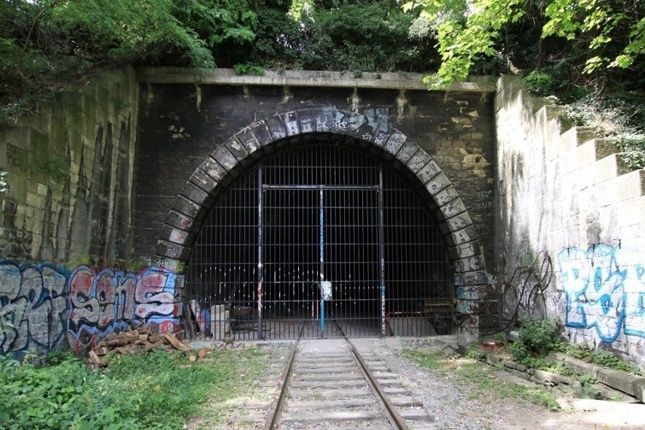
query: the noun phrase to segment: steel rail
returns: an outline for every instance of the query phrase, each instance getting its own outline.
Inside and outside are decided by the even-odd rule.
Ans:
[[[355,347],[345,334],[340,325],[336,322],[339,330],[345,340],[350,345],[350,350],[358,362],[373,389],[378,395],[379,400],[382,402],[390,416],[399,430],[409,430],[404,418],[400,415],[395,406],[388,397],[365,362],[363,358]]]
[[[288,364],[283,371],[281,378],[281,383],[279,396],[272,402],[269,414],[265,419],[264,430],[269,430],[273,429],[277,421],[277,419],[282,408],[282,404],[285,397],[287,384],[292,372],[298,346],[301,339],[304,328],[304,324],[300,326],[299,336],[295,343],[288,360]]]

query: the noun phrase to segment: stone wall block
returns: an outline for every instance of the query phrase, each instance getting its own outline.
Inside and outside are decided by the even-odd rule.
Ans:
[[[288,136],[287,131],[285,126],[280,115],[275,115],[264,120],[265,121],[272,139],[273,141],[282,139]]]
[[[156,251],[156,255],[164,257],[184,261],[188,259],[190,255],[190,248],[185,247],[181,245],[163,240],[159,240],[157,244]]]
[[[209,155],[221,166],[227,171],[232,170],[237,164],[237,159],[234,157],[226,146],[227,145],[222,144]]]
[[[196,169],[193,173],[190,178],[190,182],[196,185],[207,193],[210,194],[214,190],[218,183],[210,176],[200,169]]]
[[[489,281],[488,274],[484,271],[480,270],[476,271],[466,272],[462,274],[465,286],[477,286],[488,285]]]
[[[396,154],[399,150],[406,140],[406,136],[397,130],[392,133],[385,144],[385,149],[392,154]]]
[[[448,251],[451,258],[463,258],[470,257],[480,253],[478,242],[474,241],[475,242],[470,242],[458,245],[454,247],[449,248]]]
[[[172,210],[171,209],[166,217],[166,221],[169,225],[194,234],[195,233],[194,229],[195,225],[194,218],[191,217]]]
[[[224,143],[231,153],[238,161],[242,161],[248,156],[248,152],[244,146],[234,137],[232,137],[227,140]]]
[[[225,177],[226,172],[214,159],[210,157],[206,157],[206,159],[202,163],[199,168],[203,171],[207,173],[215,181],[219,181]]]
[[[477,271],[484,270],[484,263],[482,255],[478,255],[470,257],[456,260],[455,261],[455,272],[464,272]]]
[[[415,143],[408,140],[404,143],[396,154],[396,158],[400,160],[404,164],[419,150],[419,146]]]
[[[426,165],[421,168],[417,174],[417,176],[424,185],[431,179],[438,175],[443,170],[439,167],[434,160],[430,160]]]
[[[236,134],[235,138],[245,146],[249,154],[253,153],[259,149],[261,145],[256,138],[251,127],[246,127]]]
[[[168,225],[164,225],[161,233],[160,237],[166,241],[189,247],[193,240],[193,235],[188,232]]]
[[[254,135],[260,146],[265,146],[272,142],[273,139],[266,123],[264,120],[260,120],[253,123],[250,127]]]
[[[434,198],[437,205],[441,206],[447,203],[452,201],[458,197],[459,197],[454,187],[450,186],[441,191],[434,195]]]
[[[461,198],[457,198],[447,203],[440,207],[439,210],[440,215],[444,220],[452,217],[466,211],[465,206]]]
[[[452,185],[447,176],[443,173],[440,173],[432,179],[426,184],[426,188],[431,195],[435,196],[441,191]]]
[[[176,199],[172,207],[172,209],[178,212],[188,216],[194,218],[198,215],[201,206],[184,197],[180,195]]]
[[[322,116],[322,109],[306,109],[298,112],[298,116],[299,126],[302,134],[312,133],[317,131],[318,126],[317,119]]]
[[[209,197],[209,193],[206,192],[193,183],[191,182],[186,182],[182,189],[180,193],[185,197],[193,202],[198,205],[202,205]]]
[[[282,119],[284,123],[286,130],[287,136],[292,136],[299,135],[300,131],[297,112],[293,111],[292,112],[288,112],[282,115]]]
[[[480,300],[480,296],[481,288],[477,286],[466,286],[462,287],[456,287],[456,296],[458,300],[471,300],[475,301]]]
[[[416,174],[425,166],[432,160],[425,150],[419,149],[410,159],[407,164],[411,171]]]
[[[477,239],[477,235],[475,230],[473,226],[468,226],[468,227],[455,231],[450,232],[449,235],[454,245],[460,244],[473,241]]]
[[[473,224],[468,212],[466,212],[456,215],[446,220],[440,224],[440,230],[446,233],[453,232],[463,229]]]

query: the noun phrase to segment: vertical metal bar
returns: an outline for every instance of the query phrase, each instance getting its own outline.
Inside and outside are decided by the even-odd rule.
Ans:
[[[385,336],[386,332],[385,321],[385,260],[384,237],[384,211],[383,188],[383,167],[382,163],[379,163],[379,178],[378,201],[378,224],[379,258],[379,275],[380,287],[381,309],[381,336]]]
[[[320,282],[325,281],[324,270],[324,192],[321,187],[319,190],[319,277]],[[320,304],[320,322],[321,336],[325,337],[325,312],[324,299],[321,289]]]
[[[260,162],[257,169],[258,202],[258,261],[257,300],[258,337],[260,339],[264,339],[262,307],[263,293],[264,272],[263,267],[263,193],[262,170],[262,165]]]

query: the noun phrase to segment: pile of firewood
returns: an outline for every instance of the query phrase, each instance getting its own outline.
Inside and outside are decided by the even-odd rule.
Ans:
[[[108,335],[95,346],[88,354],[88,361],[95,366],[102,367],[106,366],[107,362],[102,358],[110,353],[123,354],[131,354],[139,352],[146,352],[159,348],[167,351],[176,350],[186,352],[191,351],[191,347],[176,338],[174,334],[167,333],[161,334],[154,332],[148,327],[143,326],[138,328]]]

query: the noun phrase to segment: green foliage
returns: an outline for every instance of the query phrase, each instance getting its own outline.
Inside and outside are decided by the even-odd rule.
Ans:
[[[494,396],[501,398],[518,398],[534,404],[544,406],[554,411],[560,409],[554,395],[549,391],[541,387],[534,387],[522,385],[497,377],[495,368],[474,359],[462,360],[458,363],[441,356],[441,354],[433,352],[423,352],[416,350],[405,350],[404,355],[416,362],[422,367],[430,369],[443,375],[456,378],[462,383],[470,384],[472,388],[468,389],[471,399]]]
[[[530,367],[539,367],[536,360],[545,356],[556,349],[561,342],[560,337],[560,329],[555,321],[546,320],[523,321],[518,332],[518,339],[510,345],[510,350],[515,360]]]
[[[562,56],[572,54],[565,62],[574,73],[609,73],[609,69],[636,69],[638,57],[645,52],[645,23],[643,3],[630,0],[548,0],[536,3],[517,0],[413,0],[403,4],[406,11],[420,11],[433,24],[438,40],[437,46],[442,62],[438,72],[425,78],[430,86],[446,85],[452,81],[465,79],[478,63],[487,58],[504,57],[510,64],[513,60],[522,62],[532,56],[524,56],[524,51],[530,50],[530,43],[538,46],[529,67],[540,67],[546,56],[546,50],[550,50],[552,64],[561,64]],[[567,42],[547,43],[554,38],[564,38]],[[582,59],[583,70],[576,70]],[[534,34],[541,34],[541,38],[530,38]],[[515,40],[521,41],[521,45],[515,45]]]
[[[598,93],[592,93],[563,107],[566,118],[575,125],[589,127],[595,130],[598,135],[603,137],[621,153],[621,159],[629,169],[639,169],[645,167],[645,111],[643,107],[645,100],[641,92],[631,91],[627,92],[621,92],[611,95],[605,95]]]
[[[230,396],[233,391],[240,388],[245,381],[234,377],[243,368],[247,371],[254,368],[260,353],[256,350],[250,349],[238,353],[229,351],[213,355],[217,363],[198,363],[187,366],[184,355],[157,351],[142,355],[115,357],[106,370],[96,373],[89,371],[84,363],[71,356],[65,355],[51,358],[49,366],[38,368],[28,364],[20,364],[0,356],[0,427],[8,429],[144,429],[181,429],[188,416],[197,412],[201,404],[214,394],[220,399]]]
[[[265,71],[263,67],[258,65],[245,63],[243,64],[234,64],[233,68],[236,74],[239,75],[251,74],[256,76],[260,76],[264,75]]]
[[[602,366],[631,373],[640,374],[640,370],[634,365],[627,362],[609,351],[594,349],[589,348],[587,345],[581,344],[564,344],[561,349],[569,355],[582,360]]]
[[[544,96],[548,95],[553,94],[555,87],[555,83],[554,79],[552,75],[548,73],[542,72],[538,70],[533,70],[527,75],[522,79],[525,83],[533,93],[540,96]]]

